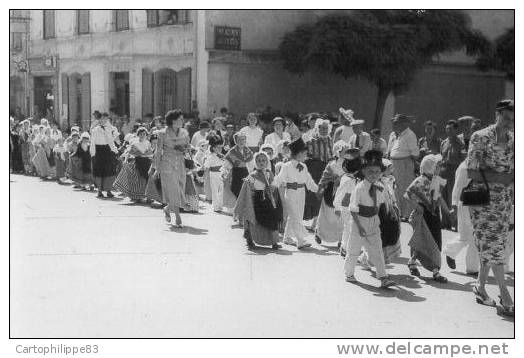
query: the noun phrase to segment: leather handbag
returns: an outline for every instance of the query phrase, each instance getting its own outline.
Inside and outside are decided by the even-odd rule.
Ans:
[[[460,198],[464,206],[484,206],[490,204],[490,190],[483,170],[480,170],[481,176],[482,176],[485,187],[479,186],[474,186],[472,180],[463,190]]]

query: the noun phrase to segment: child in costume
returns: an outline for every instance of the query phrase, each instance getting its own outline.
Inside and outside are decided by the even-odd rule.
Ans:
[[[212,200],[213,210],[216,212],[221,212],[223,208],[223,196],[224,184],[221,173],[222,167],[224,163],[224,155],[222,154],[223,142],[222,138],[217,135],[208,135],[209,147],[209,152],[204,162],[204,168],[209,171],[210,184],[212,195]]]

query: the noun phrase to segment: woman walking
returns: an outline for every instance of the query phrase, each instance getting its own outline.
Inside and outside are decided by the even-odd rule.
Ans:
[[[481,206],[470,206],[471,218],[475,243],[479,251],[480,259],[480,268],[477,283],[473,288],[477,303],[495,307],[496,303],[487,293],[484,287],[491,267],[500,292],[499,300],[500,306],[498,310],[502,315],[514,316],[514,304],[506,285],[504,274],[504,265],[507,259],[506,251],[514,191],[514,158],[515,154],[514,139],[514,100],[503,100],[496,105],[496,123],[474,133],[471,137],[466,161],[468,169],[468,176],[473,182],[472,187],[476,188],[487,183],[489,187],[489,202]]]
[[[163,202],[168,204],[163,208],[166,222],[171,223],[171,213],[174,213],[176,218],[176,227],[182,228],[182,221],[180,215],[180,208],[185,206],[185,195],[186,171],[184,159],[185,154],[189,146],[189,133],[183,128],[183,116],[181,110],[170,110],[165,117],[167,127],[158,132],[158,145],[153,162],[152,166],[155,170],[153,175],[155,179],[160,177]]]

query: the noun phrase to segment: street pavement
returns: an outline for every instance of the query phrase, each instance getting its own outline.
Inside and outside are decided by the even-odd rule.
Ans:
[[[30,177],[10,175],[10,333],[13,338],[33,337],[253,337],[288,338],[311,337],[390,337],[447,337],[451,338],[514,337],[514,320],[497,316],[496,309],[476,304],[471,289],[475,279],[462,273],[465,259],[459,256],[456,270],[452,272],[445,266],[442,271],[449,279],[448,284],[439,284],[430,279],[431,274],[421,268],[422,278],[410,277],[406,265],[409,250],[407,246],[411,230],[407,223],[402,226],[403,255],[398,262],[389,266],[389,272],[399,285],[388,290],[378,288],[379,282],[367,271],[357,268],[358,285],[345,283],[343,271],[343,261],[334,247],[317,245],[311,235],[312,248],[301,251],[285,244],[282,250],[260,249],[249,251],[242,236],[242,229],[233,226],[232,217],[213,212],[209,204],[202,203],[200,214],[183,214],[184,229],[176,229],[165,224],[162,210],[132,203],[125,198],[97,199],[95,193],[75,190],[71,187]],[[497,297],[497,289],[491,276],[487,290],[492,297]],[[507,276],[512,296],[515,282],[512,275]],[[443,236],[445,242],[457,234],[446,231]]]

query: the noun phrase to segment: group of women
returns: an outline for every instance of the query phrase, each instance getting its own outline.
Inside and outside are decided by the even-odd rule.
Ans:
[[[171,223],[174,214],[176,227],[182,227],[181,211],[199,211],[199,193],[212,203],[215,211],[227,210],[244,229],[244,235],[250,248],[259,245],[280,248],[281,236],[289,209],[283,199],[285,187],[273,185],[284,163],[290,160],[291,148],[296,140],[302,140],[306,143],[309,157],[305,163],[319,190],[306,195],[304,219],[313,221],[310,229],[314,232],[316,241],[336,244],[344,256],[348,238],[343,209],[347,205],[352,189],[359,180],[359,168],[356,159],[362,155],[360,148],[351,145],[346,125],[334,132],[330,121],[314,115],[299,128],[290,120],[278,117],[273,120],[274,132],[266,137],[257,125],[257,115],[247,115],[248,125],[226,138],[223,123],[207,133],[207,137],[192,147],[181,110],[172,110],[165,115],[165,127],[148,130],[142,126],[125,138],[119,152],[120,164],[113,187],[134,201],[156,201],[162,204],[165,221]],[[503,265],[508,260],[505,256],[513,196],[514,168],[514,101],[502,101],[497,104],[495,124],[472,134],[466,161],[471,187],[489,185],[489,203],[470,208],[474,240],[480,256],[480,269],[474,291],[476,302],[490,306],[498,306],[501,314],[514,315],[514,306],[505,282]],[[60,131],[43,119],[39,126],[34,126],[27,120],[11,127],[10,142],[12,172],[34,174],[46,179],[70,177],[78,187],[91,188],[92,184],[89,151],[89,134],[73,130],[70,136],[64,140]],[[410,245],[412,250],[408,266],[411,274],[418,277],[417,261],[433,272],[433,277],[440,282],[448,281],[440,273],[440,253],[442,246],[439,211],[449,212],[438,196],[438,161],[428,156],[420,169],[420,176],[408,188],[404,196],[414,207],[410,222],[415,229]],[[391,172],[391,162],[384,158],[381,184],[386,199],[379,211],[384,256],[387,263],[400,255],[400,217],[395,195],[395,180]],[[486,294],[485,285],[490,267],[494,273],[500,292],[498,303]],[[363,254],[361,261],[364,265],[372,265]]]

